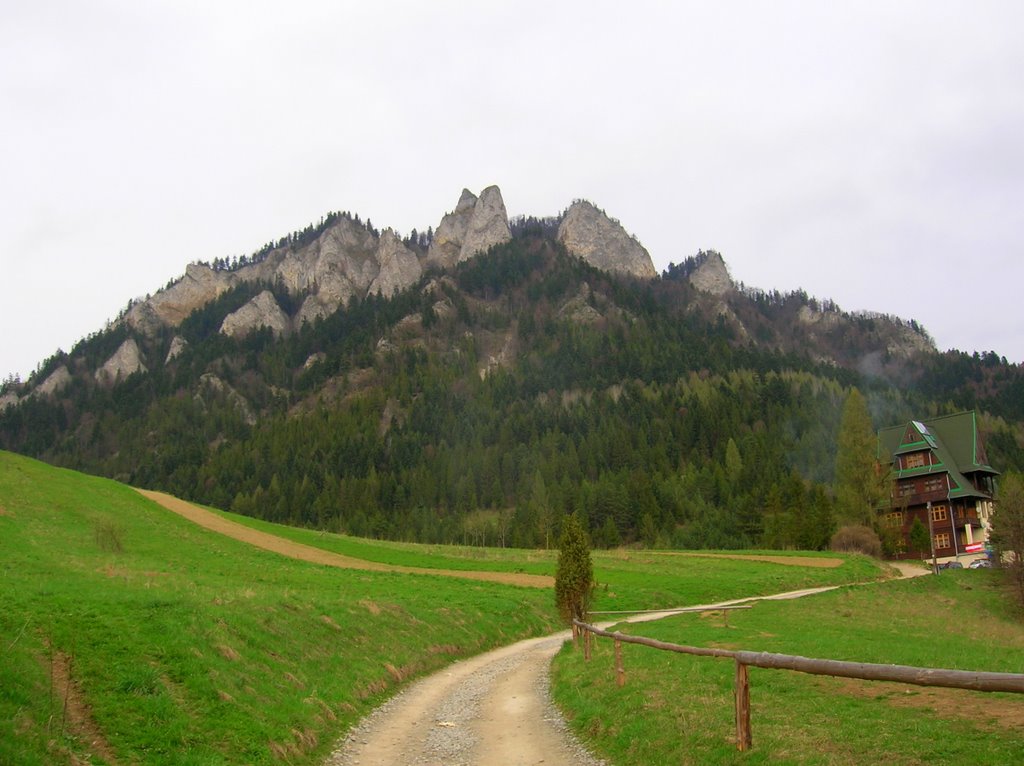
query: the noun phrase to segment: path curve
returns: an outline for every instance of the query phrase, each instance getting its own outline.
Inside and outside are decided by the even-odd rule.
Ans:
[[[165,508],[205,528],[278,554],[313,563],[346,569],[440,576],[538,588],[553,588],[554,579],[550,576],[505,572],[435,569],[386,564],[345,556],[293,541],[239,524],[186,501],[165,493],[148,490],[136,489],[139,493]]]
[[[570,635],[567,631],[543,638],[526,640],[452,665],[447,669],[419,681],[367,717],[345,739],[323,766],[515,766],[542,763],[546,766],[599,766],[604,763],[589,753],[567,729],[560,713],[552,706],[548,690],[550,661]],[[737,599],[697,606],[692,609],[730,606],[762,600],[790,600],[835,590],[846,585],[833,585]],[[678,614],[678,610],[634,615],[615,621],[634,623],[647,622]],[[914,565],[895,565],[902,578],[928,574],[928,570]],[[615,623],[609,622],[598,625],[606,629]]]
[[[525,640],[459,662],[417,682],[378,708],[347,735],[323,766],[523,766],[542,763],[546,766],[603,766],[605,762],[594,758],[573,736],[549,698],[549,662],[569,637],[568,630],[545,637]],[[352,569],[439,575],[538,587],[551,587],[553,578],[512,573],[439,570],[381,564],[335,554],[246,527],[164,493],[139,490],[146,497],[204,527],[276,553],[311,562]],[[737,599],[692,608],[712,608],[766,600],[796,599],[845,587],[836,585]],[[629,616],[615,621],[637,623],[660,619],[679,612],[667,611]],[[902,578],[927,574],[929,570],[900,562],[894,564]],[[605,629],[615,623],[601,623]]]
[[[542,763],[546,766],[600,766],[606,763],[592,756],[570,732],[549,698],[549,664],[564,642],[571,638],[568,630],[542,638],[525,640],[455,664],[412,685],[366,718],[347,736],[323,766],[524,766]],[[786,600],[804,597],[844,587],[835,585],[736,599],[693,607],[710,609],[762,600]],[[641,614],[598,625],[606,629],[614,624],[647,622],[678,614],[678,610]]]

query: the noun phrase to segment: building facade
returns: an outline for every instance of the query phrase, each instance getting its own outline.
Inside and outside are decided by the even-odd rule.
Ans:
[[[989,465],[978,431],[976,413],[972,411],[881,429],[878,434],[878,456],[880,464],[890,468],[890,494],[887,505],[879,510],[882,535],[888,537],[897,558],[903,559],[936,557],[943,560],[977,557],[984,554],[991,526],[996,471]]]

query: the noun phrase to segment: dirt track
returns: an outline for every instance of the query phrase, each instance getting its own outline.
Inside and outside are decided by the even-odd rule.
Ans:
[[[434,575],[538,588],[553,588],[554,580],[550,576],[505,572],[447,570],[391,565],[354,558],[326,551],[244,526],[192,504],[164,493],[138,489],[143,496],[203,527],[263,549],[296,559],[333,567],[371,571]]]
[[[548,692],[548,669],[551,660],[568,637],[568,632],[527,640],[457,663],[418,682],[374,712],[348,735],[324,766],[511,766],[542,763],[546,766],[601,766],[602,762],[587,753],[566,729],[563,719],[551,703]],[[510,573],[453,571],[390,566],[334,554],[242,526],[166,494],[138,490],[147,497],[202,526],[271,551],[312,562],[345,568],[440,575],[539,587],[552,587],[552,578]],[[799,598],[841,587],[829,586],[767,596],[733,600],[715,605],[739,604],[752,601]],[[895,564],[904,577],[927,574],[927,569],[902,563]],[[669,615],[665,613],[637,615],[622,621],[645,622]],[[771,560],[769,556],[735,556]],[[824,566],[834,566],[829,559],[821,559]]]

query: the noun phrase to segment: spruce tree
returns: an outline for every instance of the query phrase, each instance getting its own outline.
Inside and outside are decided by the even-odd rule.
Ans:
[[[839,525],[859,525],[872,526],[875,508],[882,496],[883,485],[876,468],[876,436],[865,399],[857,388],[852,388],[843,407],[838,437],[835,477],[836,515]]]

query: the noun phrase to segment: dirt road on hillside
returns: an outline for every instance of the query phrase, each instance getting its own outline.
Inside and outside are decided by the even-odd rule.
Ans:
[[[546,766],[602,766],[605,762],[590,755],[569,732],[549,696],[549,663],[569,636],[567,631],[547,637],[523,641],[455,664],[412,685],[366,718],[343,740],[324,766],[523,766],[539,764]],[[437,570],[392,566],[345,557],[254,530],[163,493],[138,490],[147,497],[209,529],[277,553],[312,562],[345,568],[441,575],[540,587],[552,587],[552,578],[508,573]],[[739,599],[704,606],[719,607],[756,601],[801,598],[843,586],[827,586],[765,596]],[[928,574],[927,568],[900,562],[894,564],[904,578]],[[616,622],[646,622],[677,613],[668,611],[630,616]]]
[[[205,528],[247,543],[259,548],[304,561],[333,567],[371,571],[434,575],[538,588],[553,588],[554,580],[551,576],[506,572],[448,570],[392,565],[349,557],[288,540],[278,536],[247,527],[165,493],[138,489],[143,496]]]
[[[597,766],[606,763],[589,754],[568,730],[559,712],[552,705],[548,691],[550,661],[569,636],[568,631],[544,638],[527,640],[456,664],[417,683],[378,709],[354,729],[327,761],[324,766],[524,766],[542,763],[546,766]],[[788,600],[830,591],[844,586],[826,586],[702,605],[709,608],[736,605],[762,600]],[[636,615],[617,621],[635,623],[656,620],[677,612],[668,611]],[[927,570],[912,564],[897,564],[903,578],[928,574]]]
[[[459,663],[420,681],[388,702],[358,725],[326,762],[324,766],[533,766],[598,766],[605,763],[592,755],[571,735],[549,696],[549,665],[560,646],[571,637],[567,631],[544,638],[527,640]],[[743,598],[692,608],[711,608],[742,604],[759,600],[786,600],[810,596],[843,586],[825,586],[760,597]],[[632,616],[616,622],[646,622],[677,614],[676,610]]]

